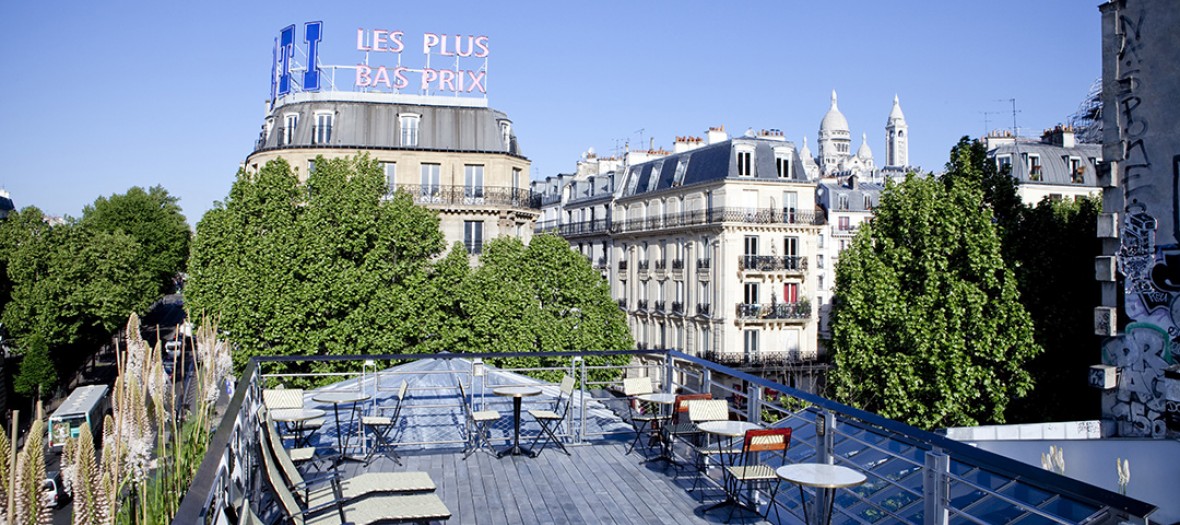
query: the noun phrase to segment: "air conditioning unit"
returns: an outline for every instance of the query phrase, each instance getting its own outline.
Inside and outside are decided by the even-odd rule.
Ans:
[[[1117,385],[1117,368],[1110,365],[1092,365],[1089,371],[1089,382],[1090,386],[1104,390],[1114,389]]]

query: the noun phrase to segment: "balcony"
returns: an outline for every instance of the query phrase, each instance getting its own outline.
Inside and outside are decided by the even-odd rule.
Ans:
[[[673,314],[682,315],[684,314],[684,306],[683,302],[676,301],[671,303],[671,311]]]
[[[703,270],[707,270],[711,268],[711,259],[707,258],[701,258],[697,260],[697,267],[698,271]]]
[[[617,302],[618,306],[624,311],[628,310],[627,309],[627,300],[625,299],[618,299]]]
[[[430,207],[507,207],[539,210],[539,206],[534,206],[533,195],[529,189],[493,186],[473,187],[454,185],[427,185],[397,184],[392,190],[407,192],[417,204]]]
[[[654,301],[654,311],[657,313],[665,313],[665,308],[666,302],[661,300],[662,301]]]
[[[583,221],[567,223],[560,225],[558,232],[561,236],[566,238],[593,235],[605,235],[608,231],[608,221],[604,219],[599,219],[591,221]]]
[[[710,309],[710,304],[706,303],[698,303],[696,309],[696,315],[704,317],[709,317],[711,308]]]
[[[745,368],[750,367],[781,367],[785,365],[791,365],[810,364],[823,369],[827,366],[816,362],[813,355],[806,359],[798,350],[788,351],[777,351],[746,353],[740,352],[722,352],[710,351],[704,357],[710,361],[729,366]]]
[[[606,256],[597,258],[594,262],[593,267],[597,269],[605,269],[609,267],[609,265]]]
[[[666,214],[649,217],[612,221],[611,231],[616,234],[711,225],[719,225],[723,223],[741,223],[750,224],[815,226],[825,224],[824,214],[809,210],[771,208],[715,208]]]
[[[664,278],[667,273],[667,261],[663,259],[658,260],[654,261],[655,273],[658,278]]]
[[[639,278],[644,279],[648,277],[649,273],[650,265],[650,261],[646,260],[640,260],[638,263],[638,274]]]
[[[620,260],[617,264],[618,271],[622,272],[626,272],[628,269],[628,261],[624,260]]]
[[[809,302],[801,301],[802,302],[782,303],[752,304],[742,303],[737,305],[736,312],[737,318],[746,322],[769,321],[791,321],[804,322],[810,319],[811,309]]]
[[[1005,457],[741,372],[736,369],[674,351],[642,350],[623,352],[362,355],[306,358],[297,366],[308,371],[334,365],[333,374],[303,374],[303,379],[336,392],[352,392],[371,398],[376,405],[391,407],[403,380],[410,385],[395,440],[403,466],[381,456],[367,466],[346,461],[335,471],[346,479],[360,472],[424,471],[437,483],[436,493],[452,513],[451,523],[621,523],[672,523],[692,525],[718,522],[721,512],[701,512],[705,504],[687,490],[684,476],[676,470],[649,468],[638,455],[624,453],[634,433],[624,419],[628,403],[619,393],[621,376],[649,377],[660,391],[705,392],[729,401],[729,418],[793,430],[786,463],[827,462],[849,467],[869,477],[867,484],[835,491],[831,516],[822,506],[809,504],[814,492],[807,488],[807,517],[797,490],[786,485],[773,498],[778,510],[768,522],[742,513],[743,523],[790,525],[831,521],[835,523],[992,523],[1008,525],[1031,523],[1085,524],[1145,523],[1154,506]],[[248,493],[252,509],[273,521],[278,513],[274,494],[260,468],[258,411],[262,387],[294,379],[275,368],[283,358],[254,358],[248,361],[173,524],[232,523],[240,497]],[[554,377],[554,370],[567,370],[579,386],[558,433],[570,452],[568,456],[550,448],[537,457],[495,457],[480,450],[465,461],[461,450],[468,436],[458,385],[465,385],[476,408],[505,414],[490,429],[492,443],[499,448],[512,440],[512,399],[490,394],[499,385],[536,385],[543,394],[523,401],[528,408],[550,407],[558,394],[558,386],[537,377]],[[351,422],[328,419],[311,445],[334,450],[338,435],[354,432]],[[720,468],[704,471],[705,495],[720,494]],[[502,358],[542,363],[531,368],[502,369],[492,365]],[[588,365],[618,353],[632,357],[625,367]],[[520,430],[522,443],[539,433],[538,425],[525,415]],[[679,444],[670,453],[692,465],[688,449]],[[351,451],[363,452],[369,441],[353,440]],[[365,361],[398,365],[376,370]],[[758,489],[762,502],[771,499],[765,489]],[[734,387],[733,377],[742,377],[744,386]],[[313,399],[321,390],[310,390],[304,399]],[[330,405],[306,405],[332,412]],[[357,409],[373,411],[368,401]]]
[[[636,307],[637,311],[644,312],[648,311],[648,300],[644,299],[641,299],[636,302]]]
[[[750,255],[742,255],[738,257],[739,269],[743,271],[758,272],[773,272],[802,273],[806,271],[808,266],[808,258],[800,256],[772,256]]]

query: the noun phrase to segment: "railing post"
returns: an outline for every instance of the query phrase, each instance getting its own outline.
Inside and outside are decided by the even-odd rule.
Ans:
[[[761,425],[762,423],[762,411],[763,387],[756,385],[749,385],[747,388],[748,403],[747,404],[747,421]]]
[[[712,393],[712,386],[711,371],[708,367],[703,367],[701,373],[701,379],[700,377],[701,384],[699,385],[700,391],[697,393]]]
[[[826,410],[821,410],[816,417],[816,445],[817,463],[834,464],[833,452],[834,448],[835,418],[834,414]],[[819,502],[826,501],[827,495],[826,491],[835,489],[822,489],[816,488],[815,503],[811,509],[815,518],[809,523],[825,523],[829,522],[826,514],[828,510],[825,505],[819,504]]]
[[[664,355],[664,366],[663,389],[664,392],[673,392],[674,380],[673,382],[674,365],[670,355],[666,353]]]
[[[579,368],[581,399],[579,406],[579,427],[575,443],[582,443],[584,439],[586,424],[586,394],[589,390],[588,386],[585,360],[580,357],[576,357],[576,362]]]
[[[946,525],[949,521],[949,456],[942,452],[935,450],[926,453],[923,483],[924,501],[924,525]]]

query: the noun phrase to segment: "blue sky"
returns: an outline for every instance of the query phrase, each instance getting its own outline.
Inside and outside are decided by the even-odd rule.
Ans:
[[[1019,126],[1030,135],[1067,119],[1101,72],[1098,0],[996,0],[985,2],[776,1],[674,2],[220,2],[0,2],[0,67],[6,72],[0,92],[0,182],[20,207],[34,204],[50,214],[76,216],[98,196],[124,192],[131,186],[162,185],[175,195],[193,225],[214,201],[224,199],[262,124],[269,83],[272,41],[284,26],[315,20],[324,21],[323,62],[356,64],[355,29],[388,28],[406,31],[407,53],[417,52],[423,32],[489,36],[489,105],[508,113],[536,178],[569,171],[588,146],[605,155],[625,141],[669,147],[675,135],[702,135],[709,126],[724,125],[732,135],[748,129],[778,128],[798,144],[806,135],[812,147],[833,88],[858,146],[863,132],[880,163],[884,153],[884,125],[895,93],[899,96],[911,131],[910,160],[930,171],[940,169],[959,136],[982,134],[986,117],[994,128],[1011,128],[1010,98],[1016,98]]]

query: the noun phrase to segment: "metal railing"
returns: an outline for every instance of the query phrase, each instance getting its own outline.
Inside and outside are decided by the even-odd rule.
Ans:
[[[778,303],[757,304],[739,303],[736,309],[736,314],[739,319],[748,320],[766,319],[771,320],[801,320],[810,318],[811,310],[809,302],[795,302],[785,303]]]
[[[825,221],[824,214],[809,210],[796,210],[776,208],[712,208],[701,210],[697,210],[666,214],[650,217],[611,221],[611,233],[624,233],[669,228],[728,223],[815,225],[823,225]]]
[[[390,192],[404,191],[410,195],[416,204],[427,206],[447,205],[452,206],[505,206],[526,209],[539,209],[539,205],[534,207],[531,190],[519,188],[492,186],[433,185],[397,184],[390,188]]]
[[[445,370],[424,373],[450,374],[469,382],[478,372],[470,359],[512,357],[544,358],[553,366],[502,370],[526,374],[555,370],[577,379],[580,392],[561,433],[572,445],[590,445],[609,431],[596,431],[586,413],[590,404],[625,403],[618,395],[620,377],[647,376],[665,392],[707,392],[730,401],[731,418],[769,426],[793,428],[790,461],[832,463],[848,466],[865,474],[870,480],[860,487],[838,491],[833,513],[851,523],[907,522],[929,524],[997,522],[997,505],[1006,506],[1008,514],[1001,523],[1115,523],[1131,519],[1143,524],[1155,506],[962,443],[703,359],[675,351],[642,350],[611,352],[424,354],[312,357],[252,358],[248,363],[173,523],[214,523],[244,492],[259,487],[257,411],[261,402],[261,390],[268,381],[304,375],[355,380],[363,391],[367,376],[380,385],[380,374],[423,374],[419,371],[376,370],[365,362],[410,362],[423,359],[440,359],[452,364]],[[269,362],[351,362],[356,366],[345,372],[321,374],[264,374],[261,369]],[[811,516],[802,516],[794,491],[779,491],[780,508],[800,521],[821,522],[828,517],[820,505],[810,507]],[[459,410],[458,401],[431,394],[429,404],[413,407],[446,410]],[[627,365],[590,365],[588,357],[631,355]],[[459,427],[452,438],[431,441],[436,444],[455,445],[463,442]],[[1030,502],[1026,494],[1046,494],[1042,499]],[[399,440],[398,445],[415,445]]]
[[[776,271],[799,272],[806,271],[808,266],[807,257],[799,256],[773,256],[751,255],[738,255],[739,269],[746,271]]]
[[[698,303],[696,309],[697,315],[707,317],[710,315],[710,303]]]

